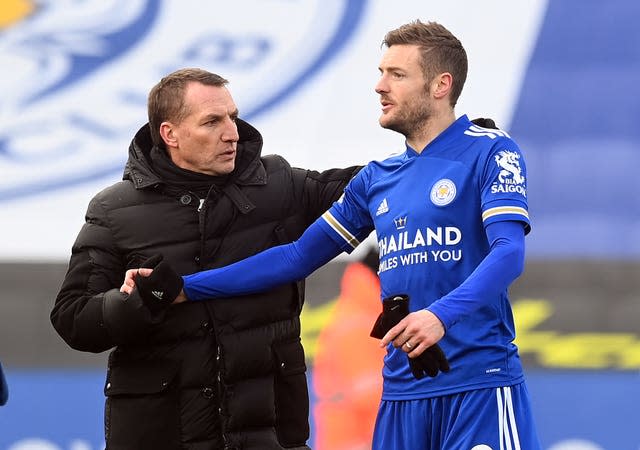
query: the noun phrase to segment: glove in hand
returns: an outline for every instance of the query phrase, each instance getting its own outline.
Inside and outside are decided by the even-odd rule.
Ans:
[[[383,299],[383,311],[378,317],[369,336],[380,339],[393,327],[409,314],[409,297],[406,295],[397,295]],[[447,372],[451,369],[444,353],[438,344],[434,344],[418,356],[414,358],[408,357],[409,365],[413,374],[416,379],[422,379],[426,375],[434,378],[440,371]]]
[[[146,277],[138,275],[135,280],[137,290],[145,305],[154,313],[159,311],[170,305],[180,293],[183,287],[183,280],[163,258],[162,254],[155,254],[146,260],[141,264],[141,268],[151,268],[153,271],[150,276]]]

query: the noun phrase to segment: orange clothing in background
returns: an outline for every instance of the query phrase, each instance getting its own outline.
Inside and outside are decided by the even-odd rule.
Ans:
[[[315,450],[367,450],[371,448],[372,433],[380,399],[382,382],[381,371],[385,350],[379,347],[379,341],[369,336],[372,327],[381,310],[379,281],[376,273],[362,262],[348,264],[343,275],[340,294],[331,315],[330,323],[320,331],[313,373],[313,385],[317,399],[314,408],[314,416],[316,429]]]

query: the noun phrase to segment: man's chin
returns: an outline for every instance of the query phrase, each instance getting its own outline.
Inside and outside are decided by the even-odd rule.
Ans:
[[[381,116],[379,120],[379,124],[382,128],[389,129],[390,127],[391,122],[385,115]]]
[[[228,166],[222,169],[222,173],[225,175],[232,173],[235,168],[235,164]]]
[[[381,117],[379,121],[379,123],[382,128],[397,132],[400,132],[397,123],[390,120],[383,120],[386,118],[382,117]]]
[[[216,176],[224,176],[228,175],[233,172],[233,171],[235,167],[235,163],[233,164],[225,165],[221,165],[215,168],[215,169],[216,170],[209,174]]]

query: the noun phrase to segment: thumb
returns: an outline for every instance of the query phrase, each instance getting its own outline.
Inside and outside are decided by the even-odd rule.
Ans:
[[[139,268],[138,271],[137,275],[139,276],[148,277],[152,274],[153,270],[154,269],[146,268]]]

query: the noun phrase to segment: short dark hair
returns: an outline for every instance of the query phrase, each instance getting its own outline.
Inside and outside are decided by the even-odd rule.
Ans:
[[[468,67],[467,53],[461,43],[448,29],[436,22],[423,22],[416,20],[390,31],[385,36],[382,43],[388,47],[395,45],[418,45],[422,56],[421,64],[426,83],[439,73],[447,72],[451,73],[453,80],[451,95],[450,99],[452,108],[457,103],[467,77]]]
[[[195,82],[210,86],[224,86],[228,84],[228,80],[218,75],[199,68],[184,68],[173,72],[162,78],[151,90],[148,97],[148,117],[151,135],[153,143],[158,146],[164,147],[159,128],[162,122],[170,120],[171,121],[179,122],[190,113],[185,106],[184,97],[187,84],[191,82]]]

